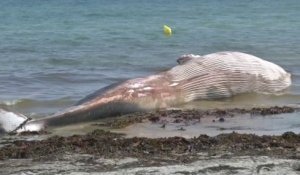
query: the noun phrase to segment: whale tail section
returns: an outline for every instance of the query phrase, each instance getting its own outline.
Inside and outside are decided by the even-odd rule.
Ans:
[[[2,109],[0,109],[0,133],[15,132],[13,131],[17,130],[24,122],[25,124],[28,119],[26,116],[19,113],[17,113],[9,111]]]
[[[0,109],[0,133],[9,133],[27,131],[33,131],[40,130],[40,128],[37,128],[37,125],[28,125],[27,122],[31,120],[31,118],[29,118],[24,115],[19,113],[6,110],[2,109]],[[26,124],[26,127],[25,125]]]

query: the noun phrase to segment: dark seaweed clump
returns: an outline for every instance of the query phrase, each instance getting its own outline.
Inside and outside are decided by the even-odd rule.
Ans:
[[[259,136],[251,134],[239,134],[237,133],[223,134],[213,137],[202,135],[189,139],[180,137],[160,138],[155,139],[149,138],[124,138],[123,135],[101,130],[96,130],[85,135],[74,135],[69,137],[53,136],[45,140],[26,141],[18,140],[10,144],[0,148],[0,159],[17,158],[51,159],[55,159],[66,153],[75,153],[90,154],[106,158],[135,157],[141,159],[166,159],[178,162],[186,162],[194,160],[198,157],[198,153],[205,152],[211,155],[218,155],[221,153],[232,153],[236,155],[266,155],[284,158],[291,158],[300,159],[300,155],[299,151],[300,145],[300,135],[292,132],[287,132],[280,136]],[[213,116],[223,120],[227,116],[233,116],[236,114],[242,114],[249,113],[252,115],[269,115],[294,112],[296,109],[288,107],[272,107],[268,108],[236,109],[219,110],[219,109],[203,111],[197,110],[189,110],[185,111],[179,110],[161,111],[146,113],[141,113],[131,114],[107,121],[106,125],[114,127],[124,127],[133,123],[140,122],[147,120],[153,122],[158,122],[167,118],[174,118],[173,122],[180,122],[188,120],[200,120],[200,118],[207,116]],[[31,133],[25,133],[26,136]]]
[[[100,130],[95,130],[94,132],[84,135],[77,135],[66,137],[54,136],[46,140],[38,141],[16,141],[11,144],[0,149],[0,159],[15,158],[49,158],[54,157],[68,153],[80,153],[96,155],[107,158],[132,157],[141,158],[166,157],[171,158],[177,161],[184,162],[189,161],[196,157],[197,153],[202,152],[207,152],[212,155],[222,152],[229,152],[234,153],[237,155],[267,155],[300,159],[300,156],[297,149],[300,147],[300,135],[290,132],[285,133],[280,136],[258,136],[250,134],[240,134],[236,133],[226,134],[222,134],[215,137],[210,137],[206,135],[202,135],[191,139],[187,139],[179,137],[161,138],[156,139],[144,138],[123,138],[122,135]]]

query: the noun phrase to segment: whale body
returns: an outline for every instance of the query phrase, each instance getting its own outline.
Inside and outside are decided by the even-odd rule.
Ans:
[[[206,100],[230,97],[237,94],[253,92],[267,94],[281,93],[291,85],[291,75],[282,68],[275,64],[249,54],[238,52],[231,52],[227,51],[214,53],[202,56],[190,54],[181,56],[177,61],[178,65],[166,71],[145,77],[132,79],[101,89],[81,100],[75,105],[63,111],[41,119],[30,120],[24,115],[0,109],[0,127],[2,131],[7,132],[16,131],[16,132],[41,130],[48,126],[54,126],[65,125],[73,123],[93,120],[105,117],[139,111],[144,111],[167,108],[197,100]]]

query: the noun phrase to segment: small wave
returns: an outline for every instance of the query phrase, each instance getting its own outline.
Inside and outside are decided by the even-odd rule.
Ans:
[[[79,65],[81,62],[77,60],[71,59],[70,59],[62,58],[64,59],[60,58],[50,58],[46,61],[50,64],[53,65]]]
[[[9,106],[7,107],[11,106],[13,107],[20,106],[34,106],[41,103],[40,101],[28,99],[19,99],[15,100],[9,100],[1,101],[0,104],[3,106]]]
[[[102,17],[104,15],[101,13],[88,13],[83,15],[88,18],[92,17],[93,19],[93,17],[96,18]]]
[[[1,107],[2,105],[7,106],[13,106],[21,102],[23,100],[9,100],[7,101],[1,101],[0,103]]]
[[[0,49],[0,52],[3,53],[34,53],[38,51],[33,48],[27,47],[22,46],[22,47],[13,46],[15,47],[4,47]]]

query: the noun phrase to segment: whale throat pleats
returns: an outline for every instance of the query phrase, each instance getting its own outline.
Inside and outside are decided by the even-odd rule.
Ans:
[[[195,58],[188,61],[181,65],[175,67],[168,72],[173,78],[173,82],[177,82],[185,95],[185,100],[186,102],[199,99],[210,99],[228,97],[241,93],[251,92],[262,93],[275,93],[283,90],[290,86],[291,82],[290,74],[286,72],[280,67],[274,64],[254,56],[238,52],[221,52],[203,56],[199,59]]]

